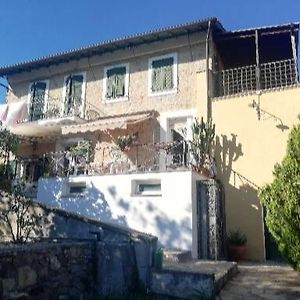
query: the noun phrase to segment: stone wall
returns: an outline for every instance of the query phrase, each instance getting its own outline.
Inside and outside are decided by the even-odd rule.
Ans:
[[[2,257],[7,256],[6,269],[0,269],[0,278],[5,280],[3,284],[5,291],[10,290],[8,286],[14,286],[10,289],[15,291],[22,290],[17,277],[19,267],[25,267],[29,274],[39,273],[36,275],[32,275],[34,283],[30,285],[34,290],[38,281],[40,269],[35,270],[33,266],[47,264],[51,270],[51,257],[57,256],[52,261],[53,265],[58,260],[57,266],[61,265],[64,269],[56,271],[58,273],[70,271],[70,277],[75,276],[75,283],[79,274],[88,273],[83,276],[83,281],[92,285],[94,293],[102,295],[126,293],[138,286],[142,286],[146,289],[150,287],[154,253],[156,249],[157,238],[140,232],[116,225],[105,223],[82,217],[76,214],[57,209],[52,209],[44,205],[33,202],[30,208],[30,215],[35,219],[35,225],[30,235],[31,242],[38,241],[55,241],[59,243],[46,247],[39,243],[29,244],[20,249],[16,246],[0,248],[0,268],[4,267],[6,259],[2,263]],[[7,223],[0,223],[0,229],[2,233],[0,240],[8,242],[11,240]],[[46,277],[45,282],[49,279],[48,286],[55,286],[57,280]],[[0,210],[3,210],[3,200],[8,195],[1,193]],[[77,295],[81,294],[81,285],[77,284],[74,291],[79,288]],[[61,250],[65,247],[79,250]],[[41,257],[43,252],[43,263],[39,264]],[[73,252],[79,257],[72,258]],[[25,266],[33,268],[33,272]],[[15,222],[12,223],[15,231]],[[11,275],[9,267],[14,274]],[[27,286],[24,291],[27,292]],[[14,218],[13,214],[10,218]],[[16,278],[13,280],[7,279]]]
[[[0,247],[0,299],[30,299],[34,300],[43,299],[79,299],[84,296],[87,297],[92,295],[92,285],[94,281],[95,272],[93,272],[93,267],[94,253],[90,243],[76,243],[60,243],[56,244],[48,243],[41,243],[16,246],[9,245]]]

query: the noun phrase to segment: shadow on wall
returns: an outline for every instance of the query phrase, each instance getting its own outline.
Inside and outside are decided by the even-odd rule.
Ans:
[[[115,185],[111,185],[105,188],[105,190],[101,190],[91,182],[88,185],[88,190],[86,196],[63,197],[61,193],[61,188],[65,179],[56,179],[60,180],[60,184],[53,184],[55,179],[49,179],[52,184],[43,184],[44,188],[43,193],[38,197],[42,200],[42,194],[47,194],[52,196],[47,196],[48,202],[42,202],[52,207],[63,209],[68,212],[76,213],[82,216],[108,223],[123,226],[154,235],[158,237],[160,246],[172,249],[191,249],[191,243],[192,232],[191,221],[191,208],[187,207],[182,212],[182,216],[177,216],[164,210],[160,205],[161,197],[131,197],[130,200],[122,195]],[[64,236],[64,232],[60,232],[63,228],[52,228],[52,237],[54,232],[60,236]]]
[[[125,216],[114,216],[108,203],[103,193],[91,182],[89,184],[87,193],[84,195],[62,195],[64,182],[69,182],[64,179],[58,179],[60,182],[60,184],[52,184],[50,185],[44,184],[45,190],[43,191],[45,194],[49,194],[53,195],[47,199],[51,199],[46,204],[51,206],[66,210],[66,211],[76,213],[81,215],[87,217],[105,222],[112,223],[124,226],[127,226]]]
[[[258,186],[241,174],[233,170],[233,163],[243,156],[242,144],[237,141],[237,136],[232,133],[230,139],[225,135],[217,136],[214,147],[214,151],[217,168],[217,176],[221,181],[224,186],[225,191],[226,215],[227,231],[233,229],[239,229],[247,234],[248,241],[247,245],[248,249],[248,259],[261,259],[260,254],[263,236],[262,235],[262,217],[261,206],[258,197]]]

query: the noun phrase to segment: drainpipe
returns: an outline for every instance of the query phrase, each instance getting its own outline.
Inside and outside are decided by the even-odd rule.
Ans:
[[[209,53],[210,55],[209,46],[209,42],[211,31],[211,20],[209,20],[208,25],[206,40],[206,75],[207,93],[207,121],[209,121],[212,117],[212,110],[210,98],[210,81],[209,76],[210,78],[209,69]]]

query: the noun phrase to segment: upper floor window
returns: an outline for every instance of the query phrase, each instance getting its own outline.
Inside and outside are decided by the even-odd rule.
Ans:
[[[103,95],[103,99],[108,102],[127,100],[128,98],[128,94],[129,76],[128,72],[129,66],[128,64],[121,64],[123,65],[118,65],[104,68],[104,80]]]
[[[64,99],[63,108],[63,116],[76,116],[83,117],[84,113],[84,106],[86,79],[86,73],[79,73],[77,74],[72,74],[65,77]]]
[[[34,121],[42,119],[45,117],[48,93],[48,91],[49,81],[45,80],[46,81],[37,81],[30,84],[29,91],[29,117],[30,121]]]
[[[176,92],[177,88],[177,53],[166,55],[149,59],[149,95],[155,95],[172,93]]]

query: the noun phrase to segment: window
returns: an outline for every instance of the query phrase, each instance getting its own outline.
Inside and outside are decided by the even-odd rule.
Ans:
[[[84,113],[84,106],[85,88],[86,82],[85,77],[86,79],[85,73],[80,73],[78,74],[72,74],[65,77],[64,99],[63,108],[63,116],[74,116],[83,117]]]
[[[34,121],[39,120],[44,118],[46,110],[46,104],[48,93],[48,88],[49,82],[47,81],[37,81],[33,83],[32,83],[29,88],[29,117],[30,121]]]
[[[161,180],[159,179],[149,179],[145,180],[133,180],[132,189],[132,194],[136,195],[137,196],[141,195],[142,196],[160,196],[161,194]]]
[[[86,182],[70,182],[69,185],[69,194],[73,195],[76,194],[84,194],[86,190]]]
[[[155,95],[172,93],[176,92],[177,88],[177,54],[170,54],[168,55],[152,58],[149,61],[149,95]]]
[[[129,76],[128,72],[129,66],[128,64],[123,64],[125,65],[120,65],[109,67],[104,68],[104,80],[103,95],[103,99],[108,102],[120,101],[129,99],[128,98],[128,86]]]

